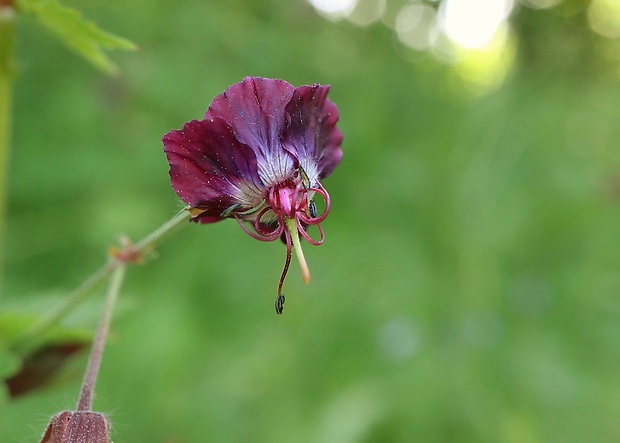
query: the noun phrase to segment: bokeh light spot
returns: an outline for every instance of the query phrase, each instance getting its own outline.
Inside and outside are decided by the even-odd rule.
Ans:
[[[440,25],[452,41],[463,47],[470,49],[477,49],[482,48],[491,42],[502,23],[508,18],[513,6],[513,0],[447,0],[441,4],[440,13]]]
[[[521,0],[521,4],[522,3],[534,9],[547,9],[552,7],[555,6],[561,2],[561,0]]]
[[[362,27],[371,25],[381,19],[386,8],[386,0],[357,0],[357,4],[350,14],[347,18],[350,22]]]
[[[592,0],[588,8],[587,15],[589,24],[592,29],[599,34],[609,38],[615,38],[620,37],[620,1],[616,0]]]
[[[310,4],[320,13],[332,19],[339,19],[348,16],[353,10],[357,4],[357,0],[309,0]]]
[[[432,30],[437,27],[436,13],[435,9],[428,5],[421,3],[405,5],[399,12],[396,17],[395,24],[395,30],[400,41],[404,44],[416,50],[425,50],[430,46]]]
[[[516,55],[516,39],[510,31],[508,24],[504,23],[498,30],[491,42],[481,49],[462,50],[463,53],[459,59],[454,65],[454,71],[464,82],[469,92],[475,95],[486,94],[498,88],[503,82],[508,73],[513,66]]]

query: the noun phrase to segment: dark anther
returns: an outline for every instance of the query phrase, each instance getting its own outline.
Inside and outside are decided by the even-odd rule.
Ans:
[[[285,297],[283,294],[279,294],[275,302],[275,309],[277,314],[282,314],[284,306],[285,301]]]
[[[308,203],[308,210],[310,218],[316,218],[318,214],[317,211],[316,203],[315,203],[314,199],[310,199]]]

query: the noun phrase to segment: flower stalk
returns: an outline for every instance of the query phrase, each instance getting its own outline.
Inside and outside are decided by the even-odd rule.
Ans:
[[[110,422],[104,414],[92,411],[92,407],[96,383],[110,326],[115,304],[118,298],[126,269],[126,263],[120,263],[114,270],[110,280],[102,314],[95,338],[93,342],[78,401],[76,411],[64,411],[57,414],[52,418],[42,438],[41,443],[109,443]]]
[[[111,277],[104,308],[96,336],[92,345],[88,365],[83,382],[76,411],[81,412],[91,411],[94,394],[94,390],[111,321],[112,316],[125,273],[126,265],[121,263],[114,271]]]

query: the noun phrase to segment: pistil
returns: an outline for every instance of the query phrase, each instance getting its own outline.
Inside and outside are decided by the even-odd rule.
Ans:
[[[293,246],[300,265],[301,270],[304,282],[308,285],[310,282],[310,272],[302,249],[299,236],[296,219],[287,217],[284,217],[285,223],[290,235]]]

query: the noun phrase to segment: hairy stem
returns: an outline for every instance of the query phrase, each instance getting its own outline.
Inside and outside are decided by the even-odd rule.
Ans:
[[[95,287],[114,271],[117,268],[125,264],[125,262],[112,257],[107,263],[94,273],[77,288],[72,292],[53,310],[44,316],[20,337],[16,341],[14,347],[20,353],[25,355],[39,344],[45,333],[58,323],[82,301],[90,292]],[[178,213],[169,221],[148,235],[131,247],[134,255],[140,255],[152,248],[156,242],[183,222],[188,220],[190,216],[189,212],[185,208]]]
[[[125,263],[117,266],[112,275],[109,286],[101,319],[98,328],[96,336],[93,342],[89,359],[88,366],[84,378],[77,406],[77,412],[91,411],[95,386],[105,346],[115,304],[119,294],[126,268]]]

